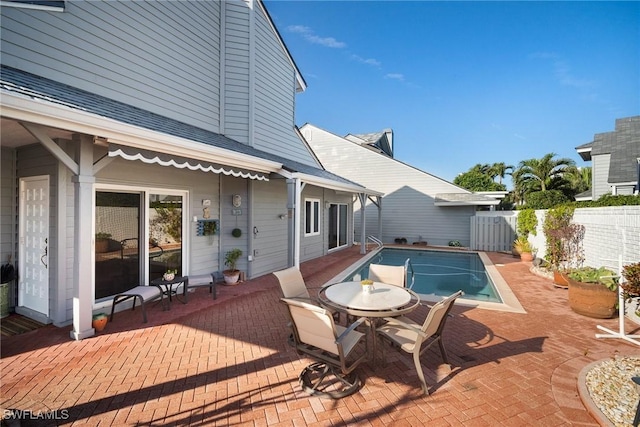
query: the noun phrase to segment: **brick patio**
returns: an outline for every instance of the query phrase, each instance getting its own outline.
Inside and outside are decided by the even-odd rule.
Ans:
[[[311,361],[299,357],[287,343],[288,330],[285,308],[278,302],[280,291],[274,275],[267,275],[233,287],[219,286],[217,300],[212,300],[206,288],[198,288],[186,305],[174,302],[170,311],[163,311],[158,303],[148,309],[149,323],[143,325],[140,311],[120,312],[104,331],[89,339],[73,342],[69,337],[70,327],[58,328],[51,325],[22,335],[1,339],[1,408],[49,412],[69,419],[58,421],[26,420],[21,425],[108,425],[131,426],[136,425],[297,426],[304,425],[493,426],[498,425],[513,426],[598,426],[577,395],[577,380],[580,370],[591,362],[619,354],[640,354],[640,348],[618,339],[595,339],[598,324],[617,330],[617,319],[601,321],[577,315],[568,308],[566,290],[555,289],[549,280],[529,273],[530,265],[505,254],[490,253],[491,258],[528,313],[524,315],[456,306],[444,334],[453,369],[443,366],[437,348],[424,354],[422,359],[432,395],[423,397],[410,355],[387,349],[388,365],[374,367],[366,363],[358,369],[365,383],[360,392],[336,402],[307,396],[298,386],[298,374]],[[309,287],[318,287],[361,256],[355,248],[302,264],[302,270]],[[424,318],[424,307],[409,317]]]

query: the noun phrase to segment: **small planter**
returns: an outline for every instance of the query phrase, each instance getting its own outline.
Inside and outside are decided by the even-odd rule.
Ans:
[[[99,315],[94,315],[92,321],[92,326],[96,331],[100,332],[104,330],[107,324],[108,320],[108,316],[105,314],[97,314]]]
[[[618,300],[618,293],[610,290],[602,284],[579,282],[568,277],[568,296],[570,308],[577,313],[588,317],[604,319],[613,318],[617,311],[616,305]]]
[[[175,274],[173,273],[164,273],[163,275],[163,279],[166,281],[170,281],[174,280],[175,276]]]
[[[239,284],[240,271],[238,270],[230,271],[232,270],[225,270],[223,273],[225,284],[231,286]]]
[[[522,252],[520,255],[521,261],[524,262],[532,262],[533,260],[533,254],[530,252]]]
[[[553,278],[554,286],[558,288],[567,289],[569,286],[568,277],[563,273],[559,271],[554,270],[553,274]]]

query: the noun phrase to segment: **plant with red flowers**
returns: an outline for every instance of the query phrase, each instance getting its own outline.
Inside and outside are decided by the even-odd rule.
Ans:
[[[624,290],[624,298],[627,299],[640,296],[640,262],[630,264],[623,266],[622,275],[625,279],[624,283],[620,283],[620,287]]]

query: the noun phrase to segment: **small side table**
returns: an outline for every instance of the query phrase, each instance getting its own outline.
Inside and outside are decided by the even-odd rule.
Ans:
[[[159,287],[164,295],[168,296],[168,305],[167,309],[171,310],[170,309],[173,294],[179,301],[177,289],[181,283],[183,286],[183,290],[182,292],[183,300],[181,301],[184,305],[186,302],[186,294],[188,286],[188,276],[177,276],[172,280],[165,280],[162,278],[155,279],[151,281],[151,284]]]

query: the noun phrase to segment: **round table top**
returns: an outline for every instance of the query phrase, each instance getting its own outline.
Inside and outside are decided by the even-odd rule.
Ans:
[[[364,293],[363,287],[359,281],[352,282],[343,282],[327,286],[324,291],[327,299],[331,302],[344,307],[348,309],[370,311],[372,316],[375,316],[377,311],[382,316],[387,315],[386,311],[396,309],[407,305],[411,300],[412,296],[418,297],[414,293],[405,288],[378,282],[374,282],[372,293]]]

